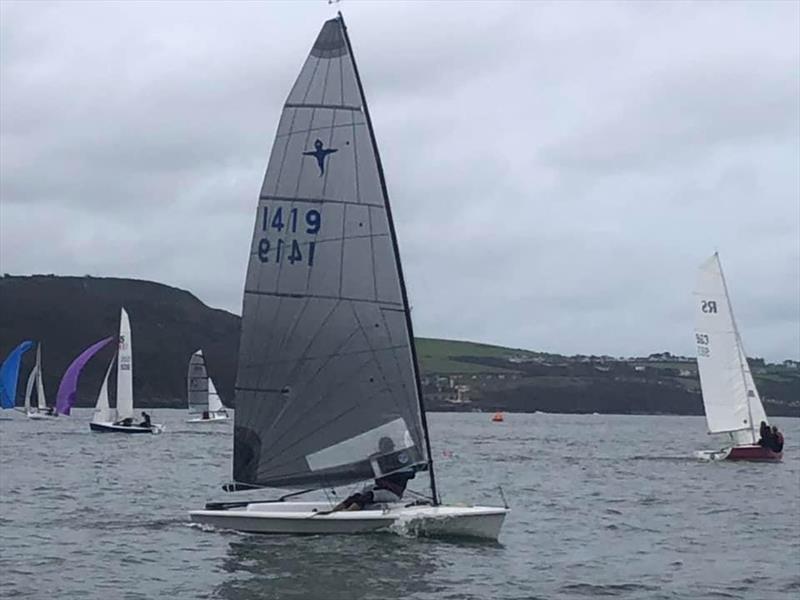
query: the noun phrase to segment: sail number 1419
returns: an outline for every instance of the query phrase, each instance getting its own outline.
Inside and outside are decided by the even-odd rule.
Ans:
[[[277,232],[276,239],[270,240],[267,234],[259,240],[257,252],[259,259],[262,263],[273,262],[280,263],[286,261],[293,265],[297,263],[313,266],[316,241],[307,242],[307,248],[295,238],[284,239],[298,232],[312,235],[316,235],[321,230],[321,213],[315,209],[308,210],[300,217],[302,212],[295,208],[285,210],[280,205],[271,212],[268,207],[264,205],[260,221],[262,231],[266,234]]]

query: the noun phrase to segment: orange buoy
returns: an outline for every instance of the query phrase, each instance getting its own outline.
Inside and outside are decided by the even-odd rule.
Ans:
[[[504,414],[501,412],[496,412],[492,417],[492,422],[503,422],[504,420]]]

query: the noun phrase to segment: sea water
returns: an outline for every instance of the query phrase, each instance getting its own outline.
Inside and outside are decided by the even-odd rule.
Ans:
[[[509,414],[503,423],[492,423],[487,413],[429,415],[437,477],[445,502],[501,505],[500,485],[512,509],[497,544],[420,538],[401,530],[355,536],[257,536],[191,526],[186,513],[210,500],[275,497],[270,491],[228,496],[219,487],[230,478],[232,423],[187,425],[185,411],[154,409],[153,418],[167,425],[165,434],[132,436],[89,433],[90,409],[56,421],[32,421],[17,413],[0,423],[0,598],[153,599],[376,599],[683,598],[702,599],[735,598],[793,599],[800,598],[800,419],[773,419],[786,434],[785,460],[779,464],[703,462],[692,457],[695,450],[719,448],[699,417]],[[411,487],[424,491],[423,475]]]

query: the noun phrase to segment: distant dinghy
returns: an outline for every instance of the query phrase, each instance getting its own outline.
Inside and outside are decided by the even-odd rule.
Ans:
[[[104,433],[123,433],[127,434],[148,433],[156,434],[163,430],[163,425],[150,423],[135,423],[133,391],[133,364],[131,331],[128,313],[122,307],[120,317],[120,325],[117,354],[110,362],[97,399],[93,418],[90,424],[90,429],[95,432]],[[117,363],[117,376],[116,409],[112,409],[109,404],[108,391],[108,381],[115,359]]]
[[[235,396],[233,483],[225,489],[291,488],[309,491],[387,477],[404,477],[427,471],[430,494],[414,502],[367,503],[359,510],[332,510],[331,503],[283,501],[214,503],[189,514],[192,521],[228,529],[257,533],[336,534],[381,530],[399,524],[428,535],[468,536],[496,539],[508,511],[507,507],[442,506],[437,493],[408,302],[387,191],[372,125],[342,15],[325,23],[285,103],[260,195],[245,285]]]
[[[212,380],[208,375],[202,350],[197,350],[192,356],[189,363],[187,378],[187,393],[188,409],[190,417],[186,422],[190,423],[217,423],[229,421],[229,416],[223,405]]]
[[[31,419],[38,420],[53,419],[57,417],[55,410],[47,405],[42,376],[41,343],[37,344],[36,362],[29,375],[26,387],[24,403],[24,413]],[[32,406],[32,396],[35,390],[37,401],[36,406]]]
[[[694,294],[695,314],[695,338],[697,349],[697,361],[709,434],[728,434],[731,446],[717,452],[699,452],[698,457],[712,459],[767,461],[781,460],[783,453],[758,445],[760,422],[769,423],[749,367],[742,341],[734,316],[719,257],[717,252],[700,266]]]
[[[0,367],[0,407],[3,409],[14,409],[16,405],[16,397],[20,366],[22,355],[34,345],[32,341],[26,340],[17,345],[8,355]]]

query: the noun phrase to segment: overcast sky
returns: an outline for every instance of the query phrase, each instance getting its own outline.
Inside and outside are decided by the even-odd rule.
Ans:
[[[382,153],[418,335],[473,340],[553,352],[628,355],[664,350],[693,354],[691,291],[698,263],[719,249],[748,353],[774,360],[800,356],[800,2],[601,2],[342,3]],[[321,26],[335,11],[323,1],[280,3],[1,2],[0,11],[0,270],[16,274],[45,273],[134,277],[187,288],[209,305],[239,312],[257,198],[282,104]]]

